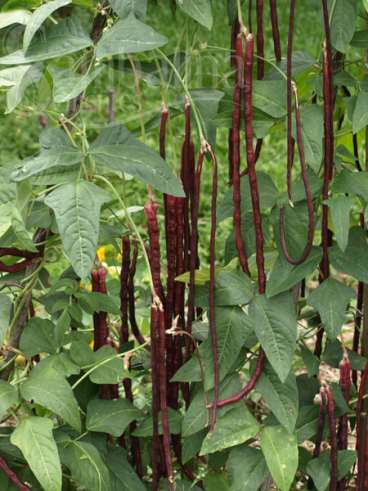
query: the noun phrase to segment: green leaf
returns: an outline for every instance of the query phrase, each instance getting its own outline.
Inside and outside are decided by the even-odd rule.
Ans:
[[[74,440],[68,440],[63,446],[60,451],[62,463],[70,469],[73,478],[82,486],[91,491],[105,491],[110,490],[110,477],[109,472],[99,452],[95,446],[87,442]]]
[[[368,247],[365,232],[359,227],[355,227],[350,229],[348,245],[344,253],[340,249],[338,246],[331,247],[329,251],[329,255],[332,266],[338,271],[352,276],[359,281],[368,282]]]
[[[40,154],[25,160],[21,168],[13,172],[12,179],[16,182],[21,182],[30,177],[41,174],[45,171],[53,170],[57,171],[60,169],[71,167],[82,161],[83,156],[79,149],[68,146],[64,146],[46,150],[42,150]]]
[[[116,351],[112,347],[104,346],[94,353],[94,362],[96,366],[101,365],[91,373],[89,377],[92,382],[96,384],[115,384],[120,383],[123,378],[127,375],[125,372],[123,362],[121,358],[116,358]]]
[[[231,486],[231,491],[258,491],[260,487],[267,477],[268,473],[267,466],[262,452],[254,448],[245,446],[243,445],[231,450],[226,466],[230,476]]]
[[[71,0],[54,0],[42,5],[33,12],[30,18],[27,23],[23,39],[23,50],[26,52],[30,44],[36,33],[40,28],[45,21],[53,12],[62,7],[66,5],[71,3]]]
[[[314,104],[309,105],[305,105],[301,113],[302,134],[306,161],[309,166],[317,173],[319,172],[323,156],[323,112],[322,108]],[[293,131],[296,135],[295,123],[294,122]]]
[[[112,486],[112,491],[148,491],[144,485],[128,462],[126,452],[120,448],[113,448],[109,450],[106,460],[106,463],[116,481],[116,487]]]
[[[343,196],[339,196],[334,198],[330,198],[327,202],[330,210],[332,222],[337,243],[343,253],[345,251],[348,244],[349,233],[350,223],[350,212],[354,205],[354,201],[351,197]]]
[[[73,375],[78,375],[80,372],[80,367],[74,363],[70,358],[67,353],[59,353],[59,354],[47,356],[41,360],[38,365],[40,367],[50,367],[66,378],[67,378]]]
[[[66,102],[76,97],[80,94],[85,92],[87,88],[101,73],[104,69],[104,66],[100,66],[94,70],[84,75],[80,75],[69,69],[62,69],[55,67],[47,67],[52,76],[53,80],[53,96],[54,102],[59,103]]]
[[[139,20],[132,14],[125,19],[120,20],[110,29],[104,33],[101,39],[98,43],[96,53],[97,58],[101,58],[114,55],[123,54],[136,53],[148,51],[164,46],[169,40],[157,32],[152,28]]]
[[[217,274],[215,280],[215,302],[217,306],[225,306],[244,305],[250,302],[253,296],[253,286],[251,281],[247,275],[242,271],[239,270],[235,271],[224,271]],[[208,307],[209,303],[209,285],[197,287],[196,290],[196,297],[195,301],[197,306]]]
[[[210,0],[175,0],[180,9],[184,12],[189,16],[208,29],[211,30],[213,25],[212,7],[211,6]]]
[[[357,2],[354,0],[336,0],[332,14],[330,23],[331,29],[331,45],[338,51],[344,53],[346,52],[353,37],[354,33],[358,10],[357,7]]]
[[[294,266],[287,262],[285,258],[280,254],[275,263],[271,271],[269,279],[267,284],[266,293],[268,297],[272,297],[290,289],[305,278],[314,272],[321,260],[322,256],[321,248],[317,247],[313,247],[312,251],[304,263],[298,266]]]
[[[0,382],[0,419],[3,419],[7,412],[9,408],[18,403],[19,401],[18,391],[16,387],[2,380]]]
[[[110,4],[114,11],[118,14],[120,18],[126,18],[130,13],[134,13],[134,15],[142,20],[146,16],[147,8],[147,0],[110,0]]]
[[[20,341],[20,348],[27,356],[31,357],[41,353],[48,353],[52,354],[57,352],[58,345],[55,338],[55,325],[49,320],[36,317],[31,319],[30,319],[22,333]]]
[[[296,348],[297,330],[297,322],[294,301],[291,294],[285,293],[269,299],[264,296],[257,296],[251,303],[249,309],[249,314],[252,320],[255,333],[265,352],[268,360],[282,382],[286,380],[290,371],[294,353]]]
[[[14,24],[26,25],[31,17],[31,13],[27,10],[23,10],[19,9],[20,10],[11,10],[6,12],[0,13],[0,29],[4,29],[4,28]]]
[[[150,414],[139,423],[137,427],[131,435],[142,438],[152,437],[153,433],[153,426],[152,415]],[[173,434],[179,434],[181,426],[182,420],[182,415],[178,412],[169,407],[168,414],[170,432]],[[161,413],[159,413],[159,426],[158,430],[160,435],[162,435],[163,431]]]
[[[217,350],[218,354],[220,371],[219,376],[222,381],[232,368],[239,356],[242,348],[249,339],[251,339],[253,333],[252,324],[252,320],[240,307],[226,307],[224,308],[216,308],[215,314],[217,334]],[[199,350],[203,365],[205,374],[205,386],[206,390],[212,389],[214,381],[213,374],[213,358],[211,346],[211,340],[209,336],[200,346]],[[172,379],[172,381],[201,381],[201,372],[197,355],[194,353],[191,359],[179,369]]]
[[[139,410],[135,408],[131,402],[125,399],[119,400],[94,400],[90,401],[87,408],[86,427],[88,431],[107,433],[115,437],[120,437],[131,422],[137,419],[142,414]]]
[[[288,432],[281,426],[267,426],[262,430],[260,439],[262,451],[266,460],[267,465],[276,484],[281,491],[289,491],[293,482],[298,466],[298,449],[296,437]]]
[[[7,105],[6,114],[11,113],[18,105],[21,101],[28,86],[39,81],[42,75],[42,66],[38,65],[26,65],[22,66],[12,67],[0,71],[0,86],[8,87],[7,96]]]
[[[33,369],[28,379],[20,387],[22,397],[27,400],[31,400],[52,411],[63,419],[67,423],[78,431],[82,430],[78,405],[72,390],[65,378],[52,367],[39,366]]]
[[[353,37],[351,41],[351,46],[358,48],[364,49],[368,48],[368,31],[366,30],[361,30],[355,32]],[[367,0],[362,0],[365,1]]]
[[[347,307],[352,299],[355,297],[355,293],[353,289],[333,279],[327,279],[316,289],[308,296],[307,302],[319,312],[323,324],[326,330],[328,335],[331,339],[335,339],[340,334],[340,330],[346,318],[346,313]]]
[[[347,193],[360,196],[363,200],[367,202],[368,188],[368,172],[364,171],[358,172],[345,169],[337,175],[332,184],[331,191],[337,193]]]
[[[137,140],[122,126],[119,125],[106,128],[92,146],[90,150],[90,155],[102,172],[109,170],[126,173],[155,188],[164,193],[168,193],[175,196],[183,197],[184,195],[181,184],[167,164],[160,156],[149,147]],[[104,136],[110,132],[110,136]]]
[[[101,205],[110,199],[108,194],[100,188],[93,184],[84,180],[81,180],[76,182],[63,185],[54,190],[46,197],[45,202],[54,211],[58,227],[66,254],[71,262],[74,270],[81,279],[86,278],[91,271],[95,258],[98,241],[99,231],[99,222]]]
[[[12,305],[11,298],[4,294],[5,293],[0,293],[0,346],[2,345],[8,329],[9,325]]]
[[[356,102],[354,109],[352,120],[353,126],[353,133],[355,134],[366,127],[368,123],[368,92],[360,91],[358,94]]]
[[[18,425],[11,436],[11,443],[21,450],[29,466],[43,488],[48,491],[61,491],[62,487],[62,476],[60,460],[56,444],[52,433],[53,425],[52,421],[48,418],[34,417],[25,417]]]
[[[330,450],[322,453],[319,457],[311,460],[307,466],[306,471],[312,478],[314,484],[318,491],[325,491],[328,487],[330,480],[331,467],[330,462]],[[354,464],[356,459],[356,455],[354,451],[343,450],[338,452],[338,479],[341,479],[346,476]]]
[[[112,296],[96,292],[79,292],[74,295],[79,301],[83,310],[84,310],[91,314],[95,312],[105,312],[110,313],[116,315],[120,315],[120,307],[119,302],[117,298]]]
[[[286,84],[284,80],[255,80],[253,87],[253,106],[276,119],[283,118],[286,114]]]
[[[294,431],[298,415],[299,407],[298,390],[294,373],[291,370],[284,383],[281,383],[278,377],[272,368],[267,364],[256,386],[257,391],[260,392],[273,414],[284,428],[291,433]]]
[[[182,435],[184,438],[189,437],[207,427],[209,419],[209,412],[206,406],[206,399],[202,388],[200,388],[194,396],[187,411],[184,416],[182,424]],[[220,399],[223,399],[237,393],[241,388],[238,375],[230,376],[222,382],[220,386]],[[229,407],[219,409],[218,414],[225,414],[229,409]],[[209,401],[213,397],[212,393],[207,394]],[[234,407],[233,405],[230,409]]]
[[[257,179],[260,195],[260,205],[262,209],[272,208],[276,204],[278,196],[278,191],[270,176],[262,172],[257,172]],[[223,201],[220,203],[218,211],[218,221],[219,223],[225,219],[233,216],[233,189],[231,188],[226,191]],[[242,214],[243,216],[252,211],[252,205],[250,188],[248,175],[246,175],[241,178],[241,200]]]
[[[260,426],[257,421],[246,407],[238,407],[233,409],[232,409],[217,419],[216,425],[214,431],[208,433],[204,440],[201,448],[200,455],[205,455],[220,451],[243,443],[256,436],[260,428]]]
[[[91,38],[84,30],[78,17],[72,16],[36,34],[26,53],[22,49],[0,58],[0,65],[14,65],[27,64],[65,56],[89,47],[93,44]]]

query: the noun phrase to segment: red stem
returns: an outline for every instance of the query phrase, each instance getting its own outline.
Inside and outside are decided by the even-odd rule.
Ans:
[[[15,473],[8,465],[6,461],[1,457],[0,458],[0,467],[8,478],[9,478],[18,489],[20,491],[31,491],[29,487],[22,482]]]
[[[270,10],[272,29],[274,48],[275,58],[277,63],[280,63],[282,58],[281,49],[280,35],[278,21],[277,4],[277,0],[270,0]]]
[[[293,97],[292,74],[292,64],[293,42],[294,36],[295,14],[296,0],[290,0],[289,24],[287,54],[287,189],[289,202],[292,202],[292,169],[294,161],[294,147],[295,143],[292,132],[292,103]]]

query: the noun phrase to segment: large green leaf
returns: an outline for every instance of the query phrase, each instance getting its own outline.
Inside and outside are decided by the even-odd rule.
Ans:
[[[11,436],[11,443],[21,450],[28,464],[44,490],[51,491],[61,491],[62,487],[62,474],[60,461],[57,447],[52,433],[53,425],[51,419],[38,417],[27,417],[22,419],[14,431]]]
[[[142,438],[152,437],[153,433],[153,424],[152,415],[150,414],[138,423],[137,427],[131,435]],[[182,420],[182,415],[177,411],[169,407],[168,416],[170,431],[173,434],[179,434],[181,426]],[[163,434],[162,420],[161,413],[159,413],[159,424],[158,428],[159,436]]]
[[[9,326],[11,311],[12,303],[10,297],[4,294],[5,293],[0,293],[0,345],[2,345]]]
[[[5,12],[0,13],[0,30],[14,24],[26,25],[31,17],[31,13],[27,10],[21,9],[12,10]]]
[[[102,134],[91,147],[90,152],[91,158],[97,163],[97,168],[103,171],[110,170],[126,173],[163,192],[176,196],[185,196],[180,182],[166,163],[160,156],[149,147],[131,136],[127,131],[119,131],[120,126],[113,127],[105,129]],[[110,131],[111,133],[110,137],[105,135]]]
[[[284,80],[258,80],[254,81],[253,94],[253,106],[274,118],[281,118],[285,116],[287,111],[286,108],[286,84]]]
[[[93,400],[89,402],[87,409],[86,426],[87,430],[95,432],[103,432],[119,438],[131,422],[137,419],[141,413],[138,409],[136,409],[130,401],[126,399],[122,399],[120,400]]]
[[[184,11],[188,15],[205,27],[211,31],[213,23],[212,9],[210,0],[175,0],[180,9]]]
[[[184,416],[182,424],[182,437],[189,437],[207,427],[209,423],[209,411],[206,405],[206,398],[202,388],[199,388],[192,399],[189,407]],[[222,382],[220,386],[220,399],[222,399],[233,395],[241,389],[240,381],[238,376],[234,375],[234,376],[229,377]],[[219,415],[224,414],[235,406],[230,406],[219,409],[218,413]],[[212,394],[213,391],[207,394],[207,400],[211,400]]]
[[[276,203],[278,196],[278,191],[270,176],[262,172],[257,172],[257,179],[260,195],[260,204],[262,209],[272,208]],[[249,181],[248,175],[241,177],[241,202],[242,214],[243,216],[252,211],[252,205]],[[218,211],[218,223],[225,219],[233,216],[233,189],[231,188],[226,191],[223,201],[220,203]]]
[[[238,269],[237,271],[223,271],[216,275],[215,282],[215,302],[218,307],[223,306],[244,305],[250,302],[253,296],[253,286],[251,281],[247,275]],[[196,289],[196,305],[204,307],[208,307],[209,303],[209,285],[201,286]]]
[[[353,124],[353,132],[358,133],[362,129],[366,127],[368,123],[368,92],[364,91],[359,91],[354,109],[352,122]]]
[[[280,491],[289,491],[293,482],[298,466],[298,449],[296,437],[288,432],[281,426],[266,426],[261,433],[261,448],[266,460],[267,465],[276,484]]]
[[[336,0],[332,11],[331,26],[331,43],[336,50],[345,53],[347,50],[354,34],[358,10],[357,7],[357,2],[354,0]]]
[[[76,274],[81,278],[86,278],[91,271],[95,258],[98,241],[100,212],[101,206],[110,199],[108,194],[100,188],[93,184],[84,180],[78,181],[60,186],[49,194],[45,199],[45,203],[54,211],[58,227],[66,254],[71,262]]]
[[[334,198],[330,198],[327,202],[330,210],[331,218],[337,243],[343,253],[345,251],[348,244],[349,233],[350,223],[350,213],[354,205],[354,201],[353,198],[346,196],[339,196]]]
[[[59,416],[67,423],[78,431],[81,431],[81,423],[80,419],[79,408],[70,385],[63,376],[50,366],[41,366],[32,370],[31,374],[28,378],[21,386],[21,394],[24,399],[28,400],[32,400],[50,410]]]
[[[110,449],[106,459],[106,463],[112,475],[112,491],[146,491],[146,487],[136,474],[134,470],[128,462],[126,453],[123,448],[116,448]]]
[[[8,87],[7,94],[7,105],[6,114],[8,114],[14,110],[20,103],[28,86],[39,81],[42,75],[42,65],[24,65],[4,69],[0,71],[0,86]]]
[[[344,253],[340,249],[338,246],[331,247],[329,251],[329,255],[332,266],[337,270],[341,272],[352,276],[359,281],[368,282],[368,247],[365,232],[359,227],[355,227],[350,230],[348,245]]]
[[[116,357],[116,352],[111,346],[104,346],[94,353],[94,364],[97,368],[91,372],[89,377],[92,382],[96,384],[118,384],[127,374],[124,369],[124,365],[122,359]]]
[[[91,491],[103,491],[110,490],[110,477],[109,472],[99,452],[95,446],[88,442],[73,440],[67,440],[62,446],[60,453],[62,463],[70,469],[73,478],[82,486]]]
[[[310,460],[306,468],[307,473],[312,477],[314,485],[318,491],[326,491],[330,481],[331,474],[330,455],[330,451],[324,452],[317,458]],[[341,479],[347,475],[355,463],[356,457],[355,451],[343,450],[338,452],[338,479]]]
[[[304,107],[301,113],[302,134],[305,153],[305,158],[308,165],[317,173],[319,172],[323,156],[323,113],[322,108],[315,104],[311,104]],[[295,125],[295,123],[293,130],[295,135]]]
[[[284,427],[291,433],[294,431],[298,415],[299,405],[298,390],[294,373],[291,371],[284,383],[281,383],[278,377],[272,368],[267,364],[257,384],[256,388],[262,395],[273,414]]]
[[[114,11],[118,14],[120,18],[126,18],[129,14],[133,12],[138,18],[142,19],[146,16],[147,6],[147,0],[110,0],[110,4]]]
[[[35,36],[30,45],[26,54],[22,49],[0,58],[0,65],[12,65],[27,64],[46,60],[54,58],[58,58],[81,50],[91,46],[92,41],[88,34],[85,32],[79,19],[76,15],[67,18],[56,25],[53,25]]]
[[[268,475],[267,466],[262,452],[254,448],[243,445],[231,450],[226,466],[227,469],[230,475],[231,485],[231,491],[258,491],[260,487]]]
[[[347,193],[353,195],[357,195],[363,199],[363,200],[367,201],[368,191],[368,172],[364,171],[360,172],[351,171],[347,169],[345,169],[337,175],[333,182],[332,187],[332,192],[343,193]]]
[[[60,147],[46,150],[42,150],[40,154],[23,161],[23,166],[12,173],[12,179],[16,182],[21,182],[26,179],[35,175],[39,175],[45,171],[52,170],[58,171],[60,169],[71,167],[78,163],[82,160],[83,156],[79,149],[69,146]]]
[[[219,375],[221,381],[225,378],[239,357],[242,348],[249,339],[252,339],[253,332],[251,319],[240,307],[216,308],[215,314],[217,335],[217,350],[218,354],[220,371]],[[205,376],[205,386],[206,390],[212,389],[214,384],[213,365],[213,358],[211,346],[211,340],[209,336],[199,347],[200,354],[204,368]],[[201,371],[197,355],[194,353],[191,359],[179,369],[172,379],[174,381],[201,381]]]
[[[18,391],[16,387],[2,380],[0,382],[0,419],[3,419],[9,408],[18,403],[19,402]]]
[[[37,9],[33,13],[27,23],[23,39],[23,50],[26,52],[32,40],[36,33],[40,28],[45,21],[53,12],[62,7],[72,2],[69,0],[53,0],[42,5]]]
[[[36,317],[30,319],[22,333],[20,341],[20,350],[31,357],[41,353],[46,353],[55,354],[58,347],[55,336],[55,326],[50,320]]]
[[[355,293],[353,289],[331,278],[326,280],[315,290],[308,296],[308,304],[315,308],[319,313],[327,333],[331,339],[335,339],[339,334],[342,326],[346,318],[346,312],[349,302],[355,297]]]
[[[48,67],[53,79],[53,98],[56,103],[61,103],[69,101],[85,91],[90,84],[100,75],[104,67],[101,66],[86,74],[82,75],[78,74],[71,70],[54,67]]]
[[[109,30],[104,33],[97,45],[96,54],[98,58],[120,54],[137,53],[152,50],[161,47],[167,43],[167,38],[163,36],[150,27],[139,20],[132,14],[125,19],[120,20]]]
[[[220,416],[217,420],[215,428],[213,432],[209,432],[204,440],[201,448],[200,455],[205,455],[220,451],[240,444],[256,436],[261,426],[246,407],[237,407]]]
[[[288,263],[282,254],[279,255],[271,271],[266,291],[268,297],[272,297],[290,289],[305,278],[314,272],[321,260],[322,256],[321,248],[315,246],[306,260],[303,264],[295,266]]]
[[[294,353],[296,348],[297,330],[297,322],[294,301],[291,294],[285,293],[269,299],[264,296],[257,296],[251,303],[249,309],[249,314],[253,323],[255,333],[265,352],[268,360],[282,382],[285,382],[289,374],[291,367]]]

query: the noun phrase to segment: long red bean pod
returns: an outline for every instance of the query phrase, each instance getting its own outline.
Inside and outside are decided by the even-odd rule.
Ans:
[[[281,48],[280,36],[278,20],[277,4],[277,0],[270,0],[270,12],[272,28],[273,39],[274,47],[275,58],[277,63],[281,62],[282,57]]]
[[[364,284],[361,282],[358,283],[357,297],[357,301],[356,310],[354,331],[353,342],[353,350],[355,353],[359,353],[360,339],[361,330],[363,315],[363,304]],[[352,380],[356,388],[357,386],[357,378],[358,374],[357,370],[353,370],[352,375]]]
[[[163,431],[163,448],[166,471],[170,491],[174,491],[172,463],[170,445],[170,432],[168,416],[167,393],[167,371],[166,366],[167,360],[165,314],[161,297],[159,291],[162,287],[161,282],[161,260],[159,236],[159,230],[157,218],[157,205],[150,199],[145,206],[145,212],[148,224],[148,230],[150,242],[150,254],[151,270],[154,290],[153,295],[153,301],[151,309],[151,349],[152,371],[152,390],[153,394],[152,405],[154,436],[155,441],[154,445],[153,452],[157,451],[160,441],[158,437],[158,409],[161,413]],[[153,460],[158,458],[153,456]]]
[[[94,351],[96,351],[102,347],[108,344],[108,333],[107,313],[102,311],[98,312],[95,312],[93,316],[94,326]],[[104,267],[100,267],[97,271],[92,271],[92,291],[100,293],[105,294],[107,293],[106,284],[106,271]],[[100,386],[100,398],[104,400],[110,399],[109,386],[104,384]]]
[[[199,202],[202,169],[204,160],[204,153],[202,147],[199,153],[196,171],[195,174],[193,200],[191,210],[191,226],[192,226],[190,242],[190,263],[189,267],[190,277],[189,282],[188,305],[187,330],[190,334],[192,329],[192,325],[195,318],[195,307],[194,303],[195,297],[195,275],[197,263],[198,237],[198,224]]]
[[[36,258],[40,256],[40,252],[32,252],[15,248],[0,248],[0,257],[6,256],[10,256],[19,257],[27,259],[32,259]]]
[[[250,276],[250,274],[244,241],[242,236],[241,223],[241,194],[240,171],[240,139],[242,90],[243,82],[243,60],[244,62],[243,52],[242,35],[238,34],[235,45],[236,61],[236,73],[233,100],[232,129],[232,139],[231,144],[232,152],[232,164],[233,204],[233,220],[236,246],[238,253],[239,261],[242,268],[245,273]]]
[[[264,9],[264,0],[256,0],[256,17],[257,31],[256,35],[257,53],[257,79],[261,81],[264,77],[265,62],[264,61],[264,27],[263,23]]]
[[[366,427],[368,419],[366,411],[367,411],[367,405],[365,401],[367,393],[368,369],[368,365],[367,365],[362,375],[360,382],[358,394],[358,399],[356,409],[356,434],[357,436],[356,440],[357,462],[358,467],[356,489],[359,491],[364,489],[364,483],[367,478],[367,473],[365,468],[367,457],[367,437],[368,433]]]
[[[295,105],[296,130],[297,132],[297,144],[299,152],[299,156],[301,167],[301,172],[307,201],[308,213],[308,233],[307,242],[301,257],[297,259],[292,258],[289,253],[287,247],[285,233],[285,209],[283,206],[280,210],[280,245],[285,257],[288,262],[294,265],[302,264],[307,258],[312,250],[313,244],[315,223],[314,222],[314,214],[313,197],[309,183],[308,174],[308,170],[305,159],[304,147],[302,135],[302,131],[300,115],[300,108],[298,102],[295,85],[294,87],[296,104]]]
[[[130,266],[131,246],[129,237],[124,237],[122,240],[122,262],[120,276],[120,314],[121,320],[120,343],[122,347],[129,342],[129,318],[128,314],[129,298],[129,291],[128,287],[130,270]],[[139,441],[136,437],[131,436],[131,451],[133,463],[137,471],[138,475],[143,476],[141,454]],[[124,378],[123,383],[126,399],[133,402],[133,398],[132,383],[130,378]],[[129,425],[130,433],[133,433],[136,427],[136,423],[133,422]]]
[[[350,398],[351,382],[351,367],[349,359],[347,352],[344,352],[343,358],[340,363],[339,367],[340,371],[340,386],[345,400],[348,405]],[[339,425],[337,437],[338,441],[338,450],[348,450],[348,417],[346,413],[340,417],[339,421]],[[346,479],[341,479],[338,483],[338,491],[345,491],[346,487]]]
[[[8,465],[6,461],[1,457],[0,458],[0,468],[5,474],[12,482],[17,488],[20,491],[31,491],[30,488],[21,481],[16,474]]]
[[[255,157],[253,145],[253,114],[252,99],[254,39],[252,34],[247,34],[246,39],[245,74],[244,77],[245,84],[244,99],[244,108],[246,139],[246,147],[248,170],[251,194],[256,240],[256,260],[258,275],[258,291],[260,295],[265,294],[266,288],[266,277],[264,259],[264,239],[262,225],[262,219],[255,163]],[[222,407],[239,401],[252,391],[262,373],[266,358],[262,349],[260,349],[255,370],[246,386],[236,394],[230,397],[217,402],[217,407]]]
[[[132,333],[138,343],[142,345],[145,344],[146,341],[140,330],[136,319],[135,306],[135,289],[134,280],[135,276],[138,257],[138,246],[137,242],[134,242],[133,250],[133,254],[129,273],[128,284],[128,291],[129,313],[129,320]]]
[[[330,484],[329,491],[337,491],[337,477],[338,473],[337,468],[337,457],[338,451],[336,429],[335,406],[333,396],[331,391],[329,387],[326,387],[327,407],[327,412],[329,428],[330,436],[330,444],[331,448],[330,453],[330,463],[331,467]]]
[[[11,265],[7,265],[0,261],[0,272],[11,273],[15,273],[23,271],[25,271],[28,266],[32,263],[33,259],[26,259],[22,261]]]
[[[293,95],[292,72],[292,62],[293,46],[294,34],[295,18],[296,0],[290,0],[289,15],[288,43],[287,46],[287,189],[289,202],[292,202],[292,169],[294,161],[294,149],[295,143],[292,132],[292,109]]]
[[[327,0],[322,0],[325,37],[323,49],[323,82],[324,110],[324,170],[322,196],[324,202],[329,198],[329,186],[333,175],[334,155],[334,140],[333,111],[334,105],[332,63],[330,36],[329,16]],[[321,227],[323,256],[320,266],[320,281],[324,281],[329,277],[330,271],[329,257],[328,250],[332,240],[328,220],[329,210],[327,204],[322,204],[322,223]],[[321,326],[317,334],[315,353],[317,357],[321,357],[324,330]]]

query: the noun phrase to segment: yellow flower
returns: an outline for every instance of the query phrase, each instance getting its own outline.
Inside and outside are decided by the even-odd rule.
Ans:
[[[106,259],[106,247],[104,246],[102,247],[100,247],[97,251],[97,256],[100,262],[104,262]]]

